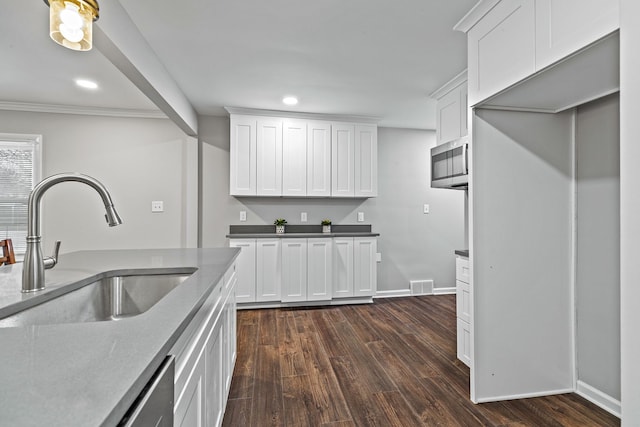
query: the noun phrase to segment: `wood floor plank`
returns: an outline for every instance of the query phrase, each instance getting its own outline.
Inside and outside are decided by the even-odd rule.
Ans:
[[[319,416],[318,421],[322,424],[351,419],[351,415],[345,401],[343,394],[328,357],[320,340],[317,333],[309,332],[301,335],[301,343],[308,372],[312,395],[316,406],[319,412]]]
[[[620,426],[619,419],[575,394],[478,404],[473,404],[469,398],[470,370],[456,358],[455,295],[378,299],[374,304],[306,309],[302,308],[253,310],[238,312],[238,358],[224,420],[224,426],[310,426],[342,427],[365,426],[428,426],[531,427]]]
[[[237,335],[237,346],[244,350],[237,354],[236,362],[233,375],[233,380],[230,388],[229,395],[229,399],[245,398],[249,398],[253,397],[253,388],[255,376],[255,353],[258,347],[254,344],[258,342],[258,325],[255,323],[247,323],[243,322],[238,324]],[[249,318],[252,316],[239,316]]]
[[[289,313],[285,316],[281,316],[276,319],[277,328],[281,338],[279,344],[281,375],[284,377],[304,375],[307,374],[303,352],[300,343],[299,335],[296,329],[295,320],[292,313]]]
[[[263,426],[284,426],[283,415],[283,410],[282,379],[280,371],[278,348],[271,345],[259,345],[256,354],[256,376],[254,388],[254,392],[253,405],[250,420],[250,426],[256,425]]]

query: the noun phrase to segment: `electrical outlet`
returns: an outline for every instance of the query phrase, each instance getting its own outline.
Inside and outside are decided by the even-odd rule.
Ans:
[[[430,212],[430,208],[429,204],[424,204],[423,207],[423,213],[425,214],[429,214]]]
[[[301,212],[301,222],[307,222],[307,213],[305,212]]]
[[[164,212],[163,201],[152,201],[151,204],[151,212],[156,213]]]
[[[239,220],[243,222],[247,220],[247,212],[245,211],[240,211]]]
[[[358,212],[357,215],[357,221],[360,222],[364,222],[364,212]]]

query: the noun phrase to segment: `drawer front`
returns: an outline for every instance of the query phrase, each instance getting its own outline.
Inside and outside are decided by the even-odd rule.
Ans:
[[[456,280],[466,283],[470,283],[470,276],[469,261],[467,257],[456,256]]]
[[[471,303],[470,298],[470,284],[460,281],[456,281],[456,306],[457,318],[465,321],[470,323],[471,319],[470,310]]]

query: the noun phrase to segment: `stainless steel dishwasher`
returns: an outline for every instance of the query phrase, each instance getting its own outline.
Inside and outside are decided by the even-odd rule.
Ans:
[[[174,356],[168,356],[145,387],[130,409],[118,425],[118,427],[173,427],[174,389],[174,381],[175,363]]]

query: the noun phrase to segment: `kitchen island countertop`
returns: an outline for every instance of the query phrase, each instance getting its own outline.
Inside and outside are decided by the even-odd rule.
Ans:
[[[11,313],[59,295],[75,283],[92,281],[107,272],[116,272],[120,275],[162,273],[176,269],[193,268],[198,269],[180,285],[147,311],[139,315],[117,321],[38,325],[0,328],[0,424],[14,427],[54,425],[69,427],[115,426],[130,407],[203,303],[219,283],[239,252],[236,248],[213,249],[172,249],[85,251],[62,255],[56,268],[46,271],[46,289],[32,294],[22,294],[20,290],[22,263],[0,268],[0,316],[5,317]]]

